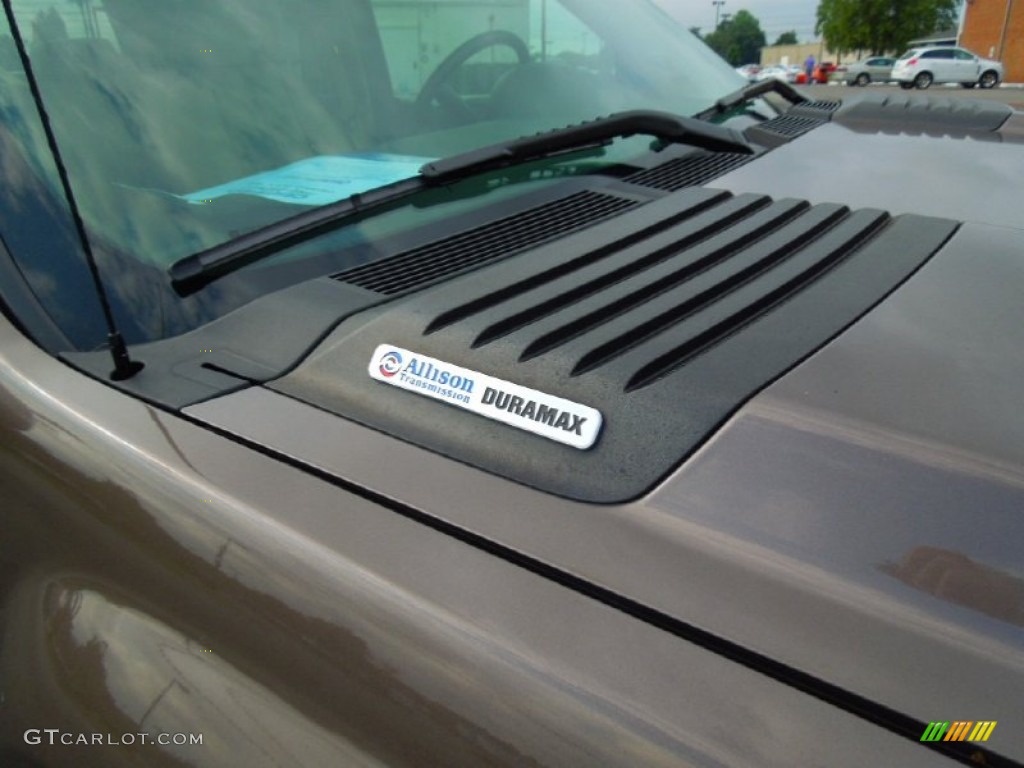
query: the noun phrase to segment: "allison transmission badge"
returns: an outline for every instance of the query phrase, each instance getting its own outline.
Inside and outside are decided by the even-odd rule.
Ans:
[[[391,345],[379,345],[368,366],[369,375],[378,381],[426,396],[505,424],[581,450],[589,449],[597,440],[603,421],[601,413],[593,408]]]

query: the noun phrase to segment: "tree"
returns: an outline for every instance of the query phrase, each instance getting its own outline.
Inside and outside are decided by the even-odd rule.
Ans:
[[[766,45],[766,38],[756,17],[746,10],[740,10],[735,15],[724,21],[715,30],[704,37],[704,41],[721,56],[734,66],[757,61],[760,59],[760,49]]]
[[[777,46],[788,45],[795,45],[799,43],[795,31],[788,31],[780,34],[773,45]]]
[[[837,50],[867,49],[876,54],[899,53],[906,49],[908,42],[914,38],[928,35],[938,30],[956,27],[959,0],[820,0],[817,12],[816,31],[824,36],[830,47]]]

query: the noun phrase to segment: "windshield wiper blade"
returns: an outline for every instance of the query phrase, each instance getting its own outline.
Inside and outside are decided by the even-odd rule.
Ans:
[[[345,199],[298,214],[245,234],[217,246],[180,259],[169,267],[168,272],[174,290],[181,296],[190,295],[222,276],[269,256],[329,232],[369,213],[378,213],[403,204],[406,198],[425,189],[426,185],[422,178],[415,177],[357,194]]]
[[[698,116],[704,118],[717,113],[722,113],[764,94],[773,92],[780,95],[792,104],[799,104],[809,100],[790,84],[772,77],[739,89],[717,100],[713,107]]]
[[[171,265],[168,271],[174,290],[181,296],[190,295],[222,276],[276,253],[327,233],[369,213],[379,213],[403,204],[406,198],[429,187],[508,166],[603,145],[615,138],[641,134],[650,135],[669,143],[681,143],[714,151],[754,154],[754,148],[735,130],[664,112],[640,110],[619,113],[580,124],[481,148],[428,163],[421,168],[419,176],[365,192],[340,201],[293,216],[204,251],[183,258]]]
[[[607,144],[614,138],[648,134],[667,143],[680,143],[713,151],[753,154],[754,149],[739,132],[732,129],[665,112],[649,110],[636,110],[619,113],[563,128],[488,146],[428,163],[419,170],[427,184],[447,183],[469,175],[520,163]]]

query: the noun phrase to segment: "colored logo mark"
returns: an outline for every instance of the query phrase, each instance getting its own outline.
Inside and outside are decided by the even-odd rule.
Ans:
[[[384,376],[389,378],[395,375],[401,370],[403,361],[402,357],[397,351],[390,351],[381,357],[379,365],[380,373]]]
[[[948,741],[957,741],[984,742],[988,740],[997,724],[997,721],[938,721],[930,723],[921,737],[920,741],[925,742]]]

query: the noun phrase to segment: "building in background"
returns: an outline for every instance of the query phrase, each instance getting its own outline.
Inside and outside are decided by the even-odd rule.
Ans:
[[[792,45],[766,46],[761,49],[760,66],[781,65],[794,65],[802,67],[808,55],[813,55],[816,62],[846,63],[857,60],[856,52],[842,53],[830,49],[826,41],[820,40],[816,42]]]
[[[952,47],[957,45],[958,37],[958,30],[953,29],[942,31],[929,35],[913,39],[908,42],[907,48],[942,46]]]
[[[1006,82],[1024,83],[1024,0],[968,0],[959,41],[960,45],[981,56],[998,60],[1004,64]]]

